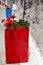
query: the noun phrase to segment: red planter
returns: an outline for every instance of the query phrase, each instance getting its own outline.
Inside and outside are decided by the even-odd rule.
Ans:
[[[19,30],[5,30],[5,46],[6,58],[6,62],[9,63],[17,63],[24,62],[28,62],[29,57],[28,50],[28,45],[29,33],[29,29],[23,29]]]

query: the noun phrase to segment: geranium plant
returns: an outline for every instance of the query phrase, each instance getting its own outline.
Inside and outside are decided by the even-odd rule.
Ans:
[[[2,23],[4,23],[6,28],[4,32],[5,32],[5,45],[6,57],[6,61],[7,65],[9,63],[17,63],[28,62],[29,57],[28,54],[29,56],[28,51],[28,49],[29,45],[28,47],[29,35],[29,29],[30,23],[27,23],[29,22],[22,19],[16,20],[16,16],[15,15],[11,15],[13,16],[10,16],[10,18],[4,19],[2,19]]]
[[[19,21],[15,20],[16,16],[14,15],[10,16],[12,17],[5,19],[7,20],[3,19],[2,20],[2,24],[4,21],[5,23],[6,30],[7,29],[15,29],[28,28],[30,25],[30,23],[27,23],[29,22],[22,19],[17,20]],[[6,21],[7,22],[5,22],[5,21]]]

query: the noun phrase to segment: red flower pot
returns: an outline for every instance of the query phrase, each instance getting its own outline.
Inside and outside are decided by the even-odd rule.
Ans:
[[[29,29],[24,28],[20,30],[15,29],[17,30],[5,30],[5,48],[6,58],[6,62],[9,63],[15,63],[28,62],[29,57],[28,50],[28,46],[29,34]]]

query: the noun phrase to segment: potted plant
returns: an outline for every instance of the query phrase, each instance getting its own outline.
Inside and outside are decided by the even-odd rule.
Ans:
[[[29,56],[28,51],[28,47],[29,33],[29,29],[30,23],[27,23],[29,22],[21,19],[17,21],[18,20],[14,20],[15,16],[14,15],[12,16],[11,17],[6,19],[5,27],[6,25],[5,34],[5,48],[6,58],[6,62],[9,63],[15,63],[28,62]],[[2,20],[3,23],[5,20]]]

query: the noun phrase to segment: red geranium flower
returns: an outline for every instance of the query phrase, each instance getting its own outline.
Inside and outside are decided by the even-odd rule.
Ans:
[[[5,6],[6,7],[7,7],[6,3]]]
[[[17,17],[14,15],[13,15],[9,18],[13,18],[13,19]]]
[[[4,3],[1,5],[4,6],[6,4]]]
[[[6,19],[2,19],[2,24],[5,20]]]
[[[7,18],[7,21],[11,19],[9,18]]]
[[[10,27],[12,25],[12,21],[9,17],[6,21],[6,27]]]

